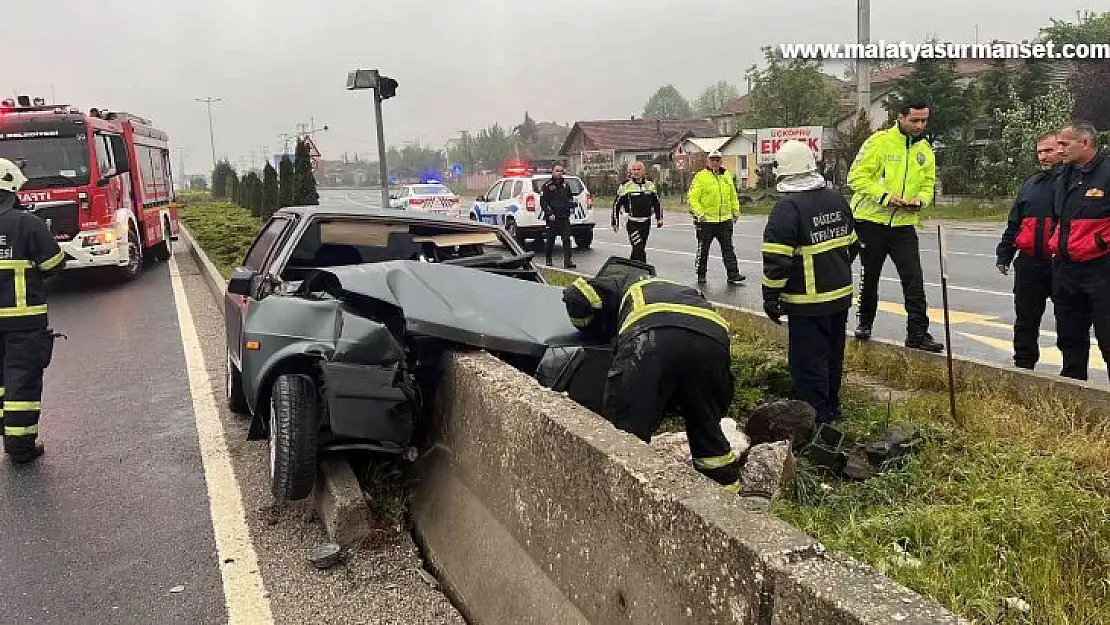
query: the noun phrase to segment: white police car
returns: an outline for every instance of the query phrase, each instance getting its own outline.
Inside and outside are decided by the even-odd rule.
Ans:
[[[529,240],[542,247],[546,225],[539,217],[540,194],[543,184],[551,178],[550,173],[542,173],[526,165],[512,165],[503,171],[503,177],[481,196],[475,199],[470,211],[470,219],[503,226],[526,249],[530,248]],[[571,231],[576,247],[587,250],[592,243],[595,220],[592,195],[580,178],[566,174],[564,178],[574,194],[577,204],[571,215]]]

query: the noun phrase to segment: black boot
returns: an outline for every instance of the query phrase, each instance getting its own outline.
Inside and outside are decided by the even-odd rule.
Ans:
[[[36,440],[29,448],[22,444],[17,448],[6,451],[14,463],[21,464],[31,462],[44,454],[44,447],[41,441]]]
[[[936,341],[927,332],[919,335],[912,335],[908,337],[905,342],[905,346],[911,348],[934,353],[939,353],[944,351],[944,344]]]
[[[860,321],[855,332],[855,338],[862,340],[868,340],[871,338],[872,330],[872,322],[868,321]]]

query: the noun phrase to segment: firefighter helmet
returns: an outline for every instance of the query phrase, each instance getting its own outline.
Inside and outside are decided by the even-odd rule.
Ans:
[[[817,171],[816,159],[813,151],[805,142],[797,140],[791,140],[783,143],[775,155],[774,175],[782,176],[809,173]]]
[[[17,192],[28,180],[17,165],[9,160],[4,158],[0,158],[0,191],[6,191],[12,193]]]

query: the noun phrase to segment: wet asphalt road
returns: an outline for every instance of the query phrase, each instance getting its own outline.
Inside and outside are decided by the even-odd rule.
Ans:
[[[17,466],[0,461],[0,523],[6,538],[0,542],[0,589],[4,623],[219,623],[226,619],[205,483],[167,264],[152,266],[129,285],[89,284],[88,275],[68,274],[51,281],[49,307],[52,326],[69,337],[58,341],[46,375],[40,431],[47,452],[35,465]]]
[[[952,223],[946,227],[949,256],[948,287],[953,353],[1012,367],[1013,274],[1002,276],[995,267],[995,251],[1003,224]],[[761,312],[762,306],[760,279],[762,263],[759,249],[766,218],[762,216],[743,216],[735,227],[734,240],[741,271],[749,277],[743,286],[728,288],[717,244],[712,247],[705,292],[711,300]],[[654,264],[660,276],[693,284],[694,278],[695,235],[693,226],[683,213],[665,213],[663,229],[653,227],[648,241],[648,261]],[[918,231],[932,334],[938,340],[946,343],[940,273],[939,244],[935,223]],[[877,337],[902,342],[905,338],[906,320],[900,283],[894,265],[888,258],[880,281],[879,308],[873,333]],[[617,234],[608,226],[609,206],[598,206],[596,213],[599,223],[591,250],[575,250],[576,271],[593,274],[610,255],[626,256],[631,250],[623,225]],[[1063,360],[1055,346],[1055,318],[1049,301],[1042,323],[1040,372],[1058,373]],[[322,190],[321,204],[380,206],[378,190]],[[1107,367],[1096,346],[1091,351],[1090,382],[1108,386]],[[561,262],[560,249],[554,253],[557,268]],[[854,310],[849,322],[849,331],[855,328]],[[859,262],[855,266],[858,284]]]

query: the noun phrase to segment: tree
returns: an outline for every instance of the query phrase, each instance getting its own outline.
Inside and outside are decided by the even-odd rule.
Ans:
[[[947,58],[935,59],[922,56],[913,65],[913,69],[905,75],[895,80],[891,95],[884,104],[892,120],[896,117],[902,104],[922,101],[929,105],[930,113],[927,132],[935,138],[942,140],[960,135],[974,118],[977,111],[977,91],[973,85],[962,87],[957,84],[956,60]]]
[[[236,175],[234,169],[227,160],[221,160],[215,166],[211,176],[213,197],[217,199],[232,199],[231,193],[232,189],[229,185],[230,180]]]
[[[1107,86],[1110,82],[1110,59],[1077,60],[1074,64],[1076,70],[1066,83],[1075,100],[1075,114],[1090,121],[1102,130],[1110,127],[1110,90]],[[1054,41],[1057,47],[1067,44],[1104,44],[1110,40],[1110,11],[1097,14],[1088,11],[1081,15],[1075,23],[1052,19],[1050,26],[1041,29],[1041,39]]]
[[[191,176],[189,183],[189,188],[193,190],[204,191],[210,190],[209,189],[208,181],[202,176]]]
[[[292,205],[298,206],[319,205],[319,196],[316,190],[316,184],[312,169],[309,148],[307,142],[299,139],[296,146],[294,168]]]
[[[772,47],[764,46],[763,50],[767,65],[763,70],[752,67],[747,74],[752,84],[750,108],[744,123],[746,127],[770,127],[816,125],[831,125],[840,114],[839,94],[827,84],[820,60],[798,59],[784,60]]]
[[[234,203],[238,203],[240,194],[240,181],[234,169],[231,169],[225,184],[227,191],[226,199]]]
[[[707,88],[695,101],[693,105],[695,112],[698,116],[705,117],[718,112],[731,102],[739,98],[740,94],[736,86],[726,81],[721,81]]]
[[[1007,66],[1006,59],[999,58],[991,61],[991,66],[978,78],[979,84],[979,93],[983,107],[983,114],[994,117],[997,110],[1006,111],[1012,103],[1011,88],[1015,82],[1012,77],[1012,72]]]
[[[267,163],[263,175],[263,189],[261,207],[261,218],[268,219],[279,207],[279,190],[278,173],[271,163]]]
[[[834,133],[833,139],[831,143],[836,155],[836,162],[838,169],[846,175],[863,145],[872,133],[871,126],[871,121],[865,109],[860,109],[852,125],[848,127],[844,133]]]
[[[282,207],[292,206],[294,198],[295,172],[292,160],[288,154],[284,154],[279,162],[279,206]]]
[[[668,84],[661,87],[651,96],[645,105],[642,117],[657,119],[688,119],[693,117],[693,111],[690,104],[673,85]]]

